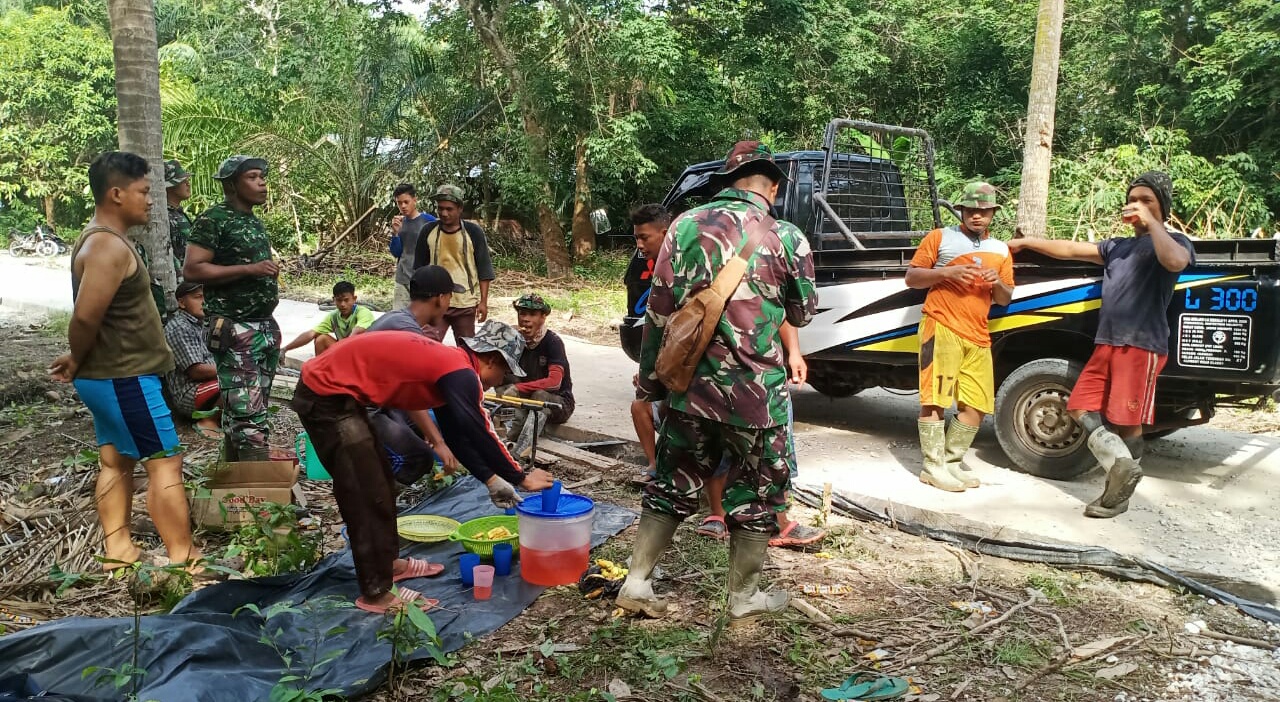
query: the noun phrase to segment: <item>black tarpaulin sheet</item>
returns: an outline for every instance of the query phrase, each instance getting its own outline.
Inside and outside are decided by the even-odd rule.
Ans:
[[[308,574],[219,583],[187,596],[170,614],[141,617],[139,667],[145,669],[137,699],[164,702],[212,702],[265,700],[283,673],[280,657],[260,641],[262,620],[246,610],[233,617],[234,610],[250,602],[264,609],[278,602],[301,602],[334,595],[353,601],[359,593],[349,549],[326,557]],[[77,699],[109,701],[122,697],[108,686],[96,686],[81,674],[90,666],[117,668],[130,661],[133,618],[68,618],[0,638],[0,678],[25,673],[51,695],[76,695]],[[390,656],[390,645],[376,639],[384,618],[352,608],[281,616],[270,621],[278,645],[309,654],[342,650],[342,654],[309,683],[308,689],[340,689],[345,696],[363,695],[381,685]],[[429,612],[446,651],[457,650],[471,638],[489,635],[529,606],[544,589],[520,580],[517,560],[509,577],[495,578],[492,599],[478,602],[460,582],[458,559],[464,551],[460,544],[448,541],[436,544],[415,544],[401,553],[446,564],[445,573],[434,578],[410,580],[402,583],[440,601],[439,607]],[[423,501],[403,514],[438,514],[461,521],[501,513],[491,505],[486,488],[473,478],[468,477]],[[634,522],[638,513],[615,505],[596,502],[591,545],[596,547]],[[339,625],[349,627],[342,635],[318,640],[311,632]],[[427,658],[421,650],[414,659]]]
[[[1103,573],[1119,579],[1152,583],[1164,587],[1181,587],[1200,595],[1233,605],[1249,616],[1269,623],[1280,623],[1280,610],[1266,604],[1253,601],[1192,578],[1162,565],[1140,558],[1125,556],[1104,548],[1027,540],[1009,540],[951,530],[933,528],[907,520],[897,518],[860,504],[851,496],[837,492],[832,495],[832,506],[844,515],[864,521],[876,522],[909,534],[933,539],[978,553],[1014,560],[1040,563],[1062,568],[1085,569]],[[792,492],[798,499],[814,507],[821,506],[821,496],[810,488],[796,486]]]

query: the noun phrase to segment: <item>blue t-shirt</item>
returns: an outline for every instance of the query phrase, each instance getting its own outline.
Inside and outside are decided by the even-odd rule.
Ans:
[[[414,316],[406,309],[401,309],[383,314],[367,328],[367,332],[388,331],[408,331],[422,335],[426,335]]]
[[[1167,355],[1170,333],[1167,312],[1180,273],[1168,271],[1158,259],[1150,236],[1107,239],[1098,243],[1098,250],[1104,262],[1102,301],[1095,343],[1140,348],[1161,355]],[[1195,265],[1195,252],[1191,241],[1182,233],[1169,229],[1170,236],[1187,250],[1191,258],[1188,266]]]

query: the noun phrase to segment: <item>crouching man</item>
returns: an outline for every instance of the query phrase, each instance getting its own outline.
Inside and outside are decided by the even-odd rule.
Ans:
[[[555,405],[546,412],[523,409],[518,410],[508,429],[507,440],[515,443],[513,451],[521,460],[529,455],[535,435],[540,435],[546,423],[563,424],[570,418],[575,407],[569,364],[563,340],[553,331],[548,329],[546,323],[552,307],[539,295],[527,292],[514,302],[518,320],[518,329],[526,345],[518,363],[523,371],[523,382],[508,376],[509,384],[500,389],[498,394],[549,403]]]
[[[399,558],[393,473],[388,458],[377,437],[366,408],[371,406],[405,411],[415,418],[447,468],[461,460],[476,478],[487,485],[493,504],[506,509],[522,500],[515,487],[532,492],[552,485],[551,474],[538,469],[525,474],[500,442],[483,405],[483,391],[499,383],[507,372],[522,375],[517,361],[524,342],[509,325],[494,322],[484,326],[476,336],[462,339],[462,347],[448,347],[414,333],[382,332],[354,336],[305,363],[291,404],[312,440],[316,454],[331,476],[340,512],[347,525],[361,595],[356,603],[359,608],[378,614],[422,595],[405,587],[392,594],[392,582],[438,575],[444,567],[424,560]],[[441,430],[450,437],[457,460],[424,415],[433,408]]]

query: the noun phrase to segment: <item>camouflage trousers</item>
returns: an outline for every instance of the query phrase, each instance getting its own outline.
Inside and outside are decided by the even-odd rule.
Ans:
[[[222,423],[228,460],[269,460],[269,419],[268,408],[271,388],[280,357],[281,331],[273,318],[264,321],[244,322],[227,322],[232,325],[227,348],[213,350],[221,393],[225,403],[222,413]]]
[[[758,429],[742,428],[668,409],[657,439],[656,478],[647,484],[642,505],[647,509],[684,519],[698,511],[700,496],[708,479],[712,477],[723,458],[728,462],[727,482],[723,497],[728,528],[772,534],[777,532],[776,512],[786,511],[786,498],[789,487],[789,465],[794,462],[787,425]]]

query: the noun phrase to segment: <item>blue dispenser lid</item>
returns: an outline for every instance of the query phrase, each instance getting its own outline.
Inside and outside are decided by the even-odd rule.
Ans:
[[[543,495],[539,493],[525,498],[516,508],[519,513],[534,517],[551,519],[577,517],[589,513],[594,507],[594,502],[588,497],[572,494],[561,494],[555,512],[548,512],[543,509]]]

